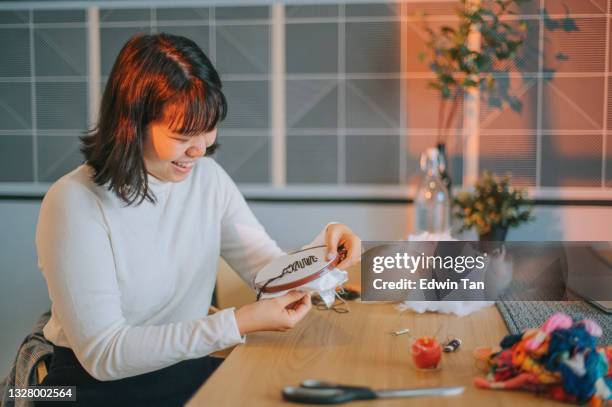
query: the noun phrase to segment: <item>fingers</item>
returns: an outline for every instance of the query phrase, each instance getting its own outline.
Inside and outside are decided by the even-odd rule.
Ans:
[[[342,269],[346,269],[356,264],[360,261],[361,257],[361,240],[357,236],[353,234],[345,245],[347,249],[347,257],[335,267]]]
[[[341,225],[337,224],[331,224],[326,229],[326,235],[325,239],[327,251],[326,260],[331,260],[336,257],[337,253],[337,248],[339,244],[341,235],[342,235],[342,230]]]
[[[259,331],[286,331],[292,328],[307,314],[311,307],[311,300],[310,293],[306,293],[294,290],[280,297],[271,299],[267,299],[243,306],[235,311],[235,316],[239,331],[241,335]]]
[[[352,232],[352,230],[345,225],[339,224],[332,224],[327,227],[326,232],[326,236],[327,260],[331,260],[337,256],[337,251],[339,246],[342,245],[347,249],[347,255],[336,267],[341,269],[345,269],[359,262],[361,255],[361,241],[357,235]]]
[[[312,306],[311,300],[310,293],[307,293],[302,299],[293,304],[292,308],[287,311],[289,311],[289,315],[292,320],[293,324],[297,323],[300,320],[309,312]]]
[[[304,303],[308,300],[309,295],[310,294],[306,295],[297,301],[292,303],[285,307],[285,309],[289,310],[293,310],[297,309],[300,305]]]
[[[293,328],[308,312],[311,308],[311,298],[310,293],[306,293],[294,290],[281,297],[276,298],[277,304],[279,304],[283,307],[277,310],[282,314],[278,316],[279,320],[279,324],[277,325],[275,330],[284,332]]]
[[[305,296],[307,295],[307,294],[301,291],[293,290],[282,296],[276,298],[277,301],[284,307],[286,307],[300,300]]]

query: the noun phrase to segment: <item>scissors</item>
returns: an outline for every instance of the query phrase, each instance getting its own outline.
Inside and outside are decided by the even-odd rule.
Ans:
[[[463,393],[465,387],[443,387],[402,389],[386,390],[374,390],[368,387],[360,386],[350,386],[330,382],[315,380],[306,380],[301,383],[299,387],[293,386],[284,387],[282,393],[285,400],[301,403],[314,404],[339,404],[356,400],[371,400],[381,398],[411,397],[430,396],[448,396],[457,395]]]

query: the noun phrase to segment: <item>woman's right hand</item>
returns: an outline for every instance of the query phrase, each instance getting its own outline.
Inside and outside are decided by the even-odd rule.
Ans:
[[[242,307],[235,311],[235,316],[239,331],[241,335],[259,331],[285,331],[294,327],[308,312],[311,308],[311,294],[298,291],[292,291],[282,296],[271,299],[267,299],[252,303]]]

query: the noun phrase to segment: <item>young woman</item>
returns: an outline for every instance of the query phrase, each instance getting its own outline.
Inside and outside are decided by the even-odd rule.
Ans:
[[[169,34],[135,36],[123,47],[113,67],[103,96],[98,127],[82,140],[86,163],[57,181],[47,193],[42,203],[36,239],[40,267],[47,281],[53,314],[43,333],[55,346],[51,367],[42,385],[77,385],[77,403],[85,405],[182,405],[219,365],[208,354],[244,342],[244,335],[254,331],[291,329],[311,308],[309,295],[295,291],[277,299],[260,301],[237,309],[229,308],[208,316],[220,255],[250,284],[255,273],[282,252],[257,221],[232,180],[215,161],[207,157],[216,150],[217,124],[226,116],[227,106],[218,74],[204,53],[191,40]],[[348,248],[348,256],[338,267],[345,268],[356,262],[360,254],[360,241],[345,225],[331,224],[318,238],[334,256],[340,244]]]

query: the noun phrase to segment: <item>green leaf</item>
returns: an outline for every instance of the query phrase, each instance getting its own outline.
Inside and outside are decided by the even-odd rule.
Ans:
[[[427,83],[427,86],[430,88],[441,91],[442,85],[437,82],[431,81]]]
[[[447,84],[455,83],[455,80],[452,75],[444,73],[440,75],[439,74],[439,78],[442,83]]]
[[[441,90],[442,96],[445,100],[446,99],[450,98],[451,92],[449,87],[443,85],[440,90]]]
[[[470,78],[465,78],[463,81],[463,86],[469,88],[477,87],[479,85],[479,81],[476,81]]]

